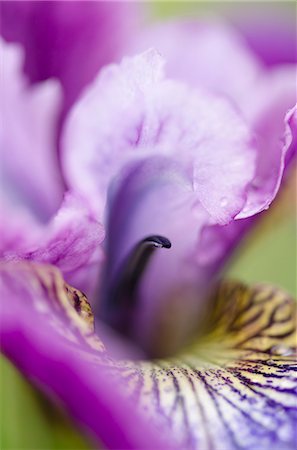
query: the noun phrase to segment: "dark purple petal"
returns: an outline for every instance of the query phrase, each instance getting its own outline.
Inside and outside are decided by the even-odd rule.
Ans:
[[[1,297],[3,301],[1,307],[1,348],[4,353],[35,386],[39,388],[54,401],[58,400],[91,438],[96,439],[107,447],[116,449],[163,448],[171,447],[169,439],[159,440],[149,424],[142,418],[142,413],[136,412],[131,402],[123,397],[121,382],[118,376],[111,381],[103,366],[93,363],[94,356],[77,336],[73,321],[63,315],[59,307],[65,300],[64,282],[57,270],[52,267],[21,263],[5,264],[1,266]],[[97,360],[103,359],[103,353],[97,350]]]
[[[123,46],[126,45],[134,27],[136,6],[132,3],[99,1],[100,2],[54,1],[39,2],[33,1],[19,2],[1,1],[2,34],[7,40],[21,42],[26,52],[25,71],[33,82],[44,80],[53,77],[60,79],[65,93],[65,102],[64,109],[68,109],[85,85],[89,83],[97,72],[103,65],[111,62],[121,55]]]

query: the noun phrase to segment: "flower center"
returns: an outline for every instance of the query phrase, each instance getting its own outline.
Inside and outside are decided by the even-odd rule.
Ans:
[[[145,238],[135,245],[135,246],[124,260],[120,268],[115,275],[110,281],[105,288],[104,298],[105,300],[103,310],[100,315],[110,325],[115,329],[128,337],[132,337],[133,321],[137,304],[137,292],[141,278],[151,259],[156,249],[164,248],[171,249],[171,242],[165,237],[158,235],[154,235]]]

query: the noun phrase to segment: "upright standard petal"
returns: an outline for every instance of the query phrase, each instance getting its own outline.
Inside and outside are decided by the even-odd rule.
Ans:
[[[69,186],[89,198],[97,214],[102,217],[104,210],[109,183],[121,170],[125,165],[149,156],[160,155],[179,160],[182,168],[190,181],[199,201],[209,213],[215,222],[226,223],[240,211],[245,200],[245,190],[248,183],[253,179],[255,168],[255,151],[252,138],[248,128],[230,104],[219,97],[211,95],[201,90],[188,88],[184,85],[165,78],[163,71],[164,62],[156,51],[151,50],[130,59],[124,59],[121,65],[115,65],[105,68],[70,113],[65,129],[63,144],[63,168]]]
[[[234,229],[221,235],[228,235],[227,242],[218,242],[215,248],[206,246],[206,235],[213,234],[217,229],[213,226],[228,224],[244,211],[245,217],[259,212],[271,202],[276,192],[256,197],[252,207],[248,208],[251,187],[258,169],[256,158],[257,154],[254,139],[243,119],[227,100],[200,89],[189,88],[164,76],[163,61],[157,52],[151,50],[134,58],[124,60],[120,66],[113,65],[102,71],[96,80],[70,113],[63,141],[63,164],[65,175],[71,188],[87,198],[91,202],[95,215],[102,221],[108,207],[110,214],[106,228],[113,251],[107,250],[107,266],[120,270],[120,266],[138,242],[150,235],[163,235],[171,241],[173,247],[167,252],[157,252],[153,257],[139,287],[138,296],[140,314],[135,322],[146,342],[153,343],[151,333],[158,328],[151,325],[164,318],[165,305],[179,304],[185,319],[179,321],[181,334],[176,331],[177,341],[181,342],[183,333],[189,333],[197,315],[202,315],[196,293],[200,291],[201,297],[228,249],[235,243]],[[278,179],[283,168],[284,151],[274,182]]]

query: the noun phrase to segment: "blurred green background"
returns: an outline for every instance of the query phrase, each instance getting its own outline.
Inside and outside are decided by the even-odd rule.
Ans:
[[[0,364],[0,386],[1,392],[0,427],[0,449],[7,450],[29,449],[44,450],[65,449],[74,450],[92,448],[72,425],[65,415],[46,402],[18,373],[9,362],[1,357]],[[258,224],[256,228],[245,241],[235,257],[227,272],[227,276],[251,283],[266,281],[280,286],[296,296],[296,252],[297,248],[296,231],[296,179],[293,173],[281,196]],[[149,6],[153,20],[183,14],[190,16],[203,14],[210,5],[212,10],[223,12],[241,8],[238,3],[172,2],[151,2]]]

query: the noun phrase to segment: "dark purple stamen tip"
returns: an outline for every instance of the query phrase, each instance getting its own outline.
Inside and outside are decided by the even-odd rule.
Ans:
[[[108,287],[106,285],[105,298],[105,303],[103,313],[103,318],[111,325],[119,331],[127,335],[131,330],[131,323],[137,302],[137,291],[144,272],[154,252],[159,248],[171,249],[171,243],[168,238],[158,235],[151,235],[140,241],[132,250],[123,262],[120,269]]]
[[[158,235],[153,235],[155,236],[150,236],[142,240],[138,245],[145,244],[151,244],[155,247],[160,248],[165,248],[170,249],[171,247],[171,242],[165,237]]]

